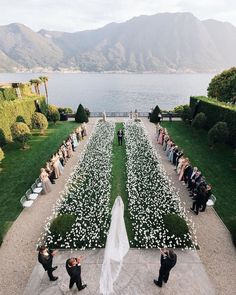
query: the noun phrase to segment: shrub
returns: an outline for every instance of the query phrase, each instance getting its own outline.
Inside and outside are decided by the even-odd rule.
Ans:
[[[58,110],[61,115],[61,113],[68,114],[72,114],[73,112],[73,110],[72,109],[68,107],[69,108],[63,108],[59,107]]]
[[[192,118],[192,113],[191,108],[187,105],[183,105],[183,107],[181,115],[180,115],[183,121],[186,122],[190,122]]]
[[[0,127],[0,147],[2,147],[6,144],[6,140],[5,135],[2,129]]]
[[[181,115],[185,106],[186,105],[180,105],[176,107],[175,107],[173,111],[175,113],[179,115]]]
[[[31,136],[31,133],[29,128],[25,123],[21,122],[17,122],[13,124],[11,128],[12,136],[14,141],[21,144],[23,148],[26,148],[27,144]]]
[[[229,135],[228,126],[227,128],[227,123],[223,122],[218,122],[209,130],[208,135],[208,140],[209,144],[213,146],[214,144],[218,142],[219,143],[223,143],[227,141]]]
[[[67,214],[63,214],[58,216],[52,221],[50,228],[51,234],[54,235],[55,235],[56,239],[60,237],[65,238],[68,231],[69,232],[70,232],[73,224],[75,223],[76,217],[75,215]]]
[[[187,242],[188,246],[191,246],[191,241],[188,240],[186,236],[189,232],[188,225],[187,227],[186,221],[176,214],[170,214],[172,213],[165,215],[163,218],[164,223],[168,231],[168,235],[170,236],[174,235],[173,240],[173,245],[176,238],[180,238],[186,244]],[[183,245],[179,244],[180,247]]]
[[[46,117],[41,113],[35,112],[32,116],[31,123],[32,121],[32,128],[36,129],[40,129],[42,134],[44,134],[45,131],[48,127],[48,122]]]
[[[204,128],[206,125],[207,119],[206,115],[202,112],[201,112],[197,114],[193,120],[191,125],[193,125],[191,126],[197,129],[204,129]]]
[[[158,115],[161,114],[161,111],[158,105],[156,105],[155,109],[153,111],[150,116],[150,122],[155,123],[161,122],[160,121],[160,119]]]
[[[57,107],[53,105],[49,105],[47,111],[47,117],[48,121],[54,122],[55,125],[56,123],[56,122],[60,120],[60,114]]]
[[[83,106],[80,104],[78,107],[75,117],[75,121],[78,123],[88,122],[88,117],[85,111]]]
[[[85,111],[87,115],[87,117],[90,117],[90,112],[88,108],[85,108]]]
[[[4,158],[4,153],[2,149],[1,148],[0,146],[0,163]]]
[[[26,123],[24,117],[20,115],[18,117],[17,115],[16,122],[21,122]]]

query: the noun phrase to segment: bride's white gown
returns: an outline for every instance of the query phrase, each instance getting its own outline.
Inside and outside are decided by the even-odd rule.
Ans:
[[[125,225],[124,218],[124,205],[121,197],[119,195],[116,199],[112,209],[112,215],[110,227],[106,243],[103,263],[101,272],[100,283],[100,293],[107,295],[111,294],[113,291],[113,285],[119,275],[120,271],[122,267],[122,262],[124,257],[127,253],[129,249],[129,243]]]

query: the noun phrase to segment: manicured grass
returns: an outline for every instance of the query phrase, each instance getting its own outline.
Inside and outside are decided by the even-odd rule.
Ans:
[[[1,166],[3,170],[0,173],[0,244],[1,242],[1,237],[9,226],[17,217],[23,208],[20,203],[20,199],[29,187],[34,183],[35,179],[39,176],[40,170],[51,157],[52,154],[57,151],[62,142],[70,133],[74,129],[79,125],[73,122],[59,122],[55,125],[50,125],[44,136],[40,136],[39,132],[35,131],[29,143],[31,149],[25,150],[19,149],[15,143],[9,144],[4,148],[5,158],[2,162]]]
[[[219,215],[232,233],[233,231],[233,226],[236,222],[236,171],[232,169],[233,148],[227,145],[218,145],[211,149],[209,148],[207,140],[207,132],[202,130],[194,130],[191,126],[181,122],[162,122],[162,125],[167,128],[168,132],[178,146],[184,150],[184,154],[188,156],[192,164],[198,167],[206,178],[207,182],[212,184],[213,188],[213,192],[217,199],[216,203],[214,207]]]
[[[111,206],[112,206],[117,196],[121,196],[124,203],[124,216],[126,227],[127,233],[130,241],[131,239],[132,241],[133,235],[132,230],[132,226],[128,209],[128,193],[126,187],[127,178],[126,169],[126,162],[125,141],[123,137],[123,145],[119,147],[118,142],[117,133],[120,128],[124,129],[124,127],[123,123],[116,123],[116,126],[114,136],[113,146],[112,167],[112,179],[111,202]]]

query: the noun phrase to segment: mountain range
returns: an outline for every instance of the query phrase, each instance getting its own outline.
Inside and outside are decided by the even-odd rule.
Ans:
[[[8,72],[35,70],[66,71],[108,71],[155,72],[165,73],[180,72],[214,72],[236,65],[236,27],[229,23],[212,20],[201,21],[190,13],[161,13],[150,16],[140,16],[123,23],[111,23],[99,29],[83,31],[72,33],[43,30],[36,32],[22,24],[14,23],[0,27],[0,72]]]

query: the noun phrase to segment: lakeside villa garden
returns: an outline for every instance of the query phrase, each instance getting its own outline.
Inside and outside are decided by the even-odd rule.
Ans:
[[[125,205],[125,221],[131,246],[140,248],[167,247],[195,248],[197,244],[193,224],[187,217],[185,205],[180,202],[180,198],[160,163],[156,150],[152,146],[140,121],[127,121],[125,125],[99,121],[84,151],[80,156],[77,168],[71,176],[60,199],[56,202],[52,214],[46,222],[45,231],[40,238],[39,243],[45,242],[50,246],[61,248],[100,248],[104,246],[110,221],[110,212],[113,202],[117,195],[121,195]],[[59,108],[48,104],[47,77],[41,77],[45,88],[45,98],[39,91],[40,81],[33,80],[28,84],[14,83],[0,87],[0,179],[1,183],[0,196],[0,243],[2,243],[4,235],[22,210],[19,200],[28,191],[39,175],[39,171],[68,136],[80,123],[88,122],[89,110],[80,105],[75,115],[75,122],[57,122],[67,120],[67,114],[73,111],[68,108]],[[232,68],[213,78],[208,88],[208,97],[190,97],[190,105],[176,107],[173,112],[181,117],[184,122],[163,122],[163,126],[168,128],[179,146],[185,150],[193,165],[200,168],[206,177],[213,185],[213,191],[217,198],[215,209],[230,231],[236,246],[235,192],[236,150],[236,110],[233,84],[236,68]],[[124,131],[124,146],[117,148],[116,133],[121,126]],[[150,117],[151,122],[158,123],[161,110],[156,106]],[[25,165],[14,165],[23,161]],[[35,87],[35,92],[32,91],[31,86]],[[168,116],[172,117],[172,110]],[[227,203],[224,199],[227,194]]]
[[[78,164],[71,176],[60,199],[54,206],[53,213],[46,222],[45,231],[39,239],[39,244],[45,243],[52,248],[77,248],[81,249],[90,248],[100,248],[105,246],[107,232],[109,228],[111,203],[110,201],[111,191],[112,151],[113,140],[116,140],[115,123],[99,121],[92,135],[79,159]],[[127,170],[127,183],[121,184],[128,187],[128,209],[131,219],[133,237],[130,241],[131,246],[141,248],[167,247],[194,248],[197,243],[192,222],[188,219],[183,206],[178,195],[160,164],[157,153],[151,145],[144,130],[144,126],[139,122],[128,121],[123,127],[125,135],[127,160],[126,166]]]

